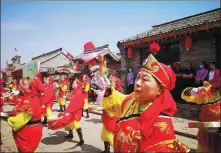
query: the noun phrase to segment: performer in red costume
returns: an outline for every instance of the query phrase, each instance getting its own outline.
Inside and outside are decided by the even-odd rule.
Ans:
[[[116,75],[113,71],[111,74],[110,80],[114,86],[116,88],[114,89],[120,92],[121,92],[121,81]]]
[[[175,75],[171,68],[157,61],[151,53],[143,66],[140,70],[137,76],[135,83],[135,91],[131,94],[125,97],[122,93],[121,96],[112,88],[107,89],[107,93],[103,100],[103,103],[117,103],[117,100],[120,107],[115,109],[119,116],[120,120],[118,120],[116,125],[117,126],[113,127],[114,131],[114,152],[187,152],[189,151],[188,147],[183,144],[178,140],[176,138],[171,118],[177,111],[176,104],[173,99],[169,91],[173,89],[175,85]],[[108,121],[106,124],[108,125]],[[118,102],[121,101],[122,103]]]
[[[32,79],[29,79],[30,87],[33,91],[34,93],[35,91],[37,95],[36,96],[40,97],[44,95],[44,89],[45,91],[44,85],[41,81],[41,73],[40,72],[36,75],[37,76]]]
[[[85,110],[87,114],[86,118],[89,118],[88,103],[88,99],[89,101],[88,96],[89,90],[90,88],[89,79],[87,74],[84,74],[83,77],[83,87],[82,85],[84,100],[84,105],[82,111],[82,117],[83,115],[83,111]]]
[[[66,107],[66,92],[68,85],[68,81],[65,75],[61,75],[61,77],[59,85],[59,89],[58,102],[60,106],[60,108],[59,112],[61,112],[65,111]]]
[[[69,134],[64,138],[73,138],[73,129],[76,129],[77,132],[80,140],[78,143],[78,145],[82,145],[84,143],[82,131],[80,127],[80,123],[82,112],[82,108],[84,104],[83,94],[82,91],[81,84],[77,79],[75,80],[74,80],[72,85],[73,91],[71,95],[70,102],[66,109],[64,113],[63,112],[59,114],[58,115],[59,118],[53,118],[53,117],[48,119],[48,128],[56,130],[61,128],[65,128],[66,131],[69,131]]]
[[[10,87],[12,91],[16,91],[18,88],[18,83],[16,79],[14,79],[12,84],[10,84]]]
[[[200,122],[190,127],[193,128],[199,128],[198,134],[197,135],[198,143],[197,152],[207,152],[211,153],[220,152],[221,150],[221,127],[220,116],[221,106],[220,108],[221,102],[221,95],[219,89],[217,89],[217,86],[213,87],[213,85],[205,81],[204,80],[204,85],[201,87],[195,88],[189,87],[184,90],[181,95],[181,96],[184,100],[188,102],[192,102],[202,106],[201,111],[199,117],[201,122]],[[194,123],[189,123],[192,124]]]
[[[0,86],[1,84],[0,89],[0,93],[1,97],[0,104],[0,112],[4,112],[3,108],[2,108],[4,105],[4,99],[2,99],[3,96],[6,91],[4,87],[3,86],[4,80],[2,79],[0,79]],[[1,130],[0,133],[0,145],[2,145],[1,134]]]
[[[0,89],[1,98],[0,105],[0,112],[4,112],[2,107],[4,106],[4,101],[3,96],[6,91],[4,87],[3,88],[3,83],[6,82],[2,79],[0,79],[0,86],[1,84]]]
[[[24,95],[23,99],[17,104],[12,112],[13,117],[9,117],[7,120],[9,125],[12,127],[13,135],[15,142],[19,152],[36,152],[38,145],[40,142],[42,137],[42,133],[43,127],[41,123],[42,112],[40,99],[39,96],[42,89],[39,88],[39,80],[37,79],[33,79],[31,83],[26,86],[25,85]]]
[[[44,120],[42,123],[43,124],[47,124],[47,118],[51,117],[52,109],[54,100],[56,99],[54,84],[54,79],[51,77],[47,77],[46,80],[45,87],[45,91],[44,95],[41,99],[42,104],[43,108],[42,106],[43,110]]]

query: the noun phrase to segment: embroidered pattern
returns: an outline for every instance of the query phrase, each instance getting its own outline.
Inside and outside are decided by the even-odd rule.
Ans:
[[[171,130],[169,128],[167,123],[165,122],[156,122],[155,121],[154,126],[158,128],[160,132],[168,134],[171,134]]]

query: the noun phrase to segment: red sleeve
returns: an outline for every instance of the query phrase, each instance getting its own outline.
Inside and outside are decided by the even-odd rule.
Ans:
[[[22,100],[20,104],[19,102],[18,106],[17,104],[13,111],[15,113],[19,112],[17,111],[22,111],[27,112],[31,114],[35,114],[33,113],[33,109],[32,108],[29,100],[25,98],[25,99]]]
[[[69,113],[73,113],[80,109],[84,104],[83,95],[80,87],[74,90],[77,90],[75,91],[74,91],[71,97],[70,102],[68,106],[69,107],[67,107],[65,112]]]

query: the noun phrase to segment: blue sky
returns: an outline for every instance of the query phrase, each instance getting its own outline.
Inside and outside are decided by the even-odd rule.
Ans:
[[[31,60],[31,58],[50,51],[57,49],[61,47],[70,52],[75,56],[83,52],[83,47],[86,42],[91,41],[93,42],[95,46],[100,46],[105,44],[109,44],[113,52],[119,51],[116,45],[118,41],[145,31],[151,29],[151,26],[199,13],[220,7],[220,1],[209,1],[178,1],[174,2],[170,1],[152,2],[154,1],[136,2],[128,2],[122,1],[118,2],[114,1],[110,2],[77,2],[65,1],[67,2],[56,1],[14,2],[1,2],[1,65],[5,65],[5,62],[15,55],[14,48],[17,48],[18,53],[22,58],[22,62],[27,62]]]

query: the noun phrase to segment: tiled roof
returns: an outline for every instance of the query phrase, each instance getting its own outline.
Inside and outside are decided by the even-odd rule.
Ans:
[[[39,56],[32,58],[32,61],[40,61],[40,63],[41,63],[49,59],[62,52],[62,48],[58,48],[60,49],[57,49],[53,51],[46,53],[43,54]]]
[[[154,36],[165,33],[176,31],[190,27],[198,26],[204,24],[220,21],[220,17],[221,9],[219,8],[206,12],[202,13],[176,20],[162,24],[158,25],[152,26],[152,29],[147,31],[131,37],[120,41],[120,43],[132,41],[137,40],[148,37]]]
[[[95,49],[87,51],[83,51],[85,52],[77,56],[74,60],[78,60],[82,58],[80,57],[87,56],[89,55],[89,57],[91,52],[91,54],[94,53],[98,53],[100,55],[105,55],[109,54],[114,60],[119,61],[120,59],[119,57],[112,52],[111,53],[111,49],[110,49],[108,44],[98,47],[95,48]]]

